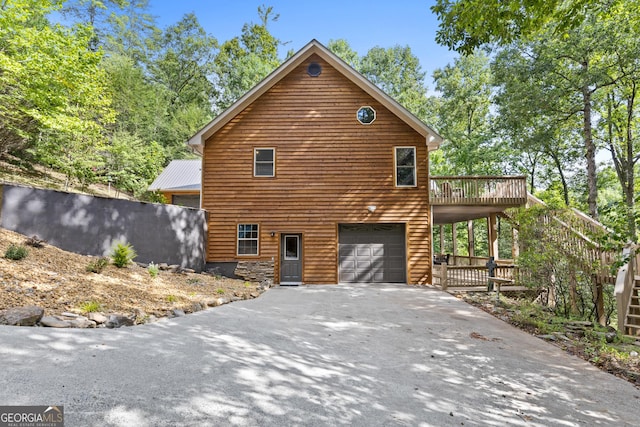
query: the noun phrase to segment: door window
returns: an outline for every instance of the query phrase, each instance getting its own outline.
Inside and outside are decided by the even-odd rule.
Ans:
[[[299,260],[299,236],[291,235],[287,235],[285,238],[285,260]]]

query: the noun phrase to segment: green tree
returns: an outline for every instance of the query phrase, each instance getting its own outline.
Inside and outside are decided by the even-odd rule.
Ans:
[[[328,41],[327,48],[339,57],[354,69],[359,70],[360,68],[361,59],[356,51],[353,50],[349,44],[345,39],[341,39],[333,40],[334,39]]]
[[[90,177],[90,169],[105,125],[113,120],[105,74],[100,67],[101,53],[86,49],[93,34],[89,28],[82,26],[67,28],[59,24],[51,25],[45,16],[59,7],[59,3],[43,0],[8,0],[3,3],[0,18],[0,132],[7,137],[3,142],[3,150],[26,148],[29,143],[38,157],[49,160],[58,159],[57,163],[65,166],[68,178],[75,176],[84,180]]]
[[[570,205],[570,188],[569,177],[585,170],[580,148],[582,144],[580,116],[571,113],[573,106],[565,102],[566,99],[553,92],[553,87],[546,86],[539,73],[544,74],[544,66],[537,70],[534,59],[528,55],[523,55],[521,49],[511,48],[502,50],[493,61],[492,69],[497,90],[494,99],[499,120],[496,120],[495,130],[511,148],[510,162],[518,167],[530,177],[530,190],[533,194],[536,190],[535,179],[545,183],[548,188],[555,187],[559,180],[561,187],[561,195],[565,205]]]
[[[608,17],[611,11],[623,5],[629,11],[638,10],[638,0],[512,0],[508,1],[490,0],[437,0],[436,4],[430,8],[438,17],[440,23],[436,38],[438,43],[464,54],[470,54],[476,49],[490,44],[507,45],[515,41],[524,40],[536,33],[551,22],[558,30],[560,34],[564,31],[574,29],[581,25],[586,16],[595,15],[597,20]]]
[[[250,23],[243,26],[241,35],[225,42],[221,46],[215,62],[218,89],[220,93],[215,105],[217,112],[224,110],[248,91],[277,67],[280,63],[277,53],[280,41],[269,32],[268,23],[278,21],[279,15],[274,15],[272,7],[259,6],[258,11],[260,19],[260,24]]]
[[[109,8],[123,8],[126,4],[126,0],[68,0],[64,2],[61,12],[65,17],[88,26],[93,29],[93,36],[90,41],[89,48],[94,51],[97,51],[99,47],[103,47],[106,35],[108,18],[112,12]]]
[[[491,101],[492,79],[487,56],[479,52],[474,55],[457,58],[454,63],[434,72],[435,89],[441,94],[438,109],[438,129],[446,140],[441,149],[442,153],[440,158],[436,158],[432,168],[434,174],[501,174],[500,162],[501,154],[491,137]],[[446,158],[446,163],[438,160]]]
[[[108,145],[104,150],[105,162],[105,174],[118,190],[128,191],[138,196],[144,192],[150,183],[159,173],[164,163],[165,156],[162,147],[154,142],[147,143],[137,137],[124,131],[118,131],[112,135]]]
[[[199,23],[195,15],[187,14],[177,23],[165,29],[162,34],[157,34],[154,41],[155,55],[151,58],[148,68],[153,86],[166,97],[166,110],[162,124],[160,141],[165,148],[168,158],[182,158],[187,152],[185,141],[212,118],[212,102],[217,96],[217,91],[210,77],[214,71],[214,61],[217,45],[216,39],[206,33]]]
[[[124,2],[122,10],[112,10],[108,18],[108,23],[105,46],[105,50],[110,53],[114,53],[132,58],[137,65],[145,65],[150,49],[149,42],[152,36],[160,30],[156,26],[155,17],[148,12],[149,6],[149,0],[128,0]]]
[[[424,80],[425,74],[421,69],[418,58],[412,53],[410,47],[397,45],[390,48],[375,47],[369,50],[365,56],[361,58],[358,71],[394,99],[419,118],[424,118],[427,113],[426,108],[427,100]]]

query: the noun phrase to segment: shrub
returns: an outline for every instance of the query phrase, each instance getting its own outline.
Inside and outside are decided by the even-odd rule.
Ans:
[[[23,259],[28,256],[29,251],[25,246],[19,245],[11,244],[5,252],[5,258],[12,260],[19,260]]]
[[[83,303],[80,307],[81,311],[85,313],[95,312],[99,312],[102,308],[101,304],[99,302],[95,301],[90,301]]]
[[[152,262],[148,265],[147,269],[149,274],[152,278],[156,278],[159,274],[159,269],[158,265]]]
[[[113,264],[120,268],[127,267],[137,255],[137,254],[132,246],[128,243],[124,244],[119,242],[113,249],[111,254],[111,258],[113,262]]]
[[[215,291],[219,294],[224,294],[225,292],[225,290],[221,288],[219,288]]]
[[[88,265],[86,267],[86,271],[100,274],[109,263],[109,259],[105,257],[100,257],[100,258],[90,261]]]
[[[167,295],[166,299],[168,303],[173,303],[177,300],[176,296],[172,295]]]

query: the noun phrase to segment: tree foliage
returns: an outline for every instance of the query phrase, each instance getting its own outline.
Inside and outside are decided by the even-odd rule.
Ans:
[[[250,23],[243,26],[241,35],[225,42],[220,47],[220,51],[215,60],[215,67],[219,96],[215,103],[217,112],[224,110],[248,91],[281,63],[277,55],[280,41],[269,32],[268,23],[278,21],[279,15],[274,14],[272,7],[260,6],[258,10],[260,23]]]
[[[436,4],[430,8],[437,16],[440,22],[436,37],[438,43],[464,54],[470,54],[476,49],[490,44],[505,45],[526,39],[548,24],[553,24],[560,35],[565,31],[573,29],[581,25],[586,15],[595,14],[597,19],[607,17],[611,12],[622,4],[630,10],[638,10],[638,0],[512,0],[508,1],[492,0],[437,0]]]
[[[60,6],[56,3],[45,0],[8,0],[3,3],[0,18],[0,151],[24,149],[36,143],[41,135],[53,135],[57,141],[53,148],[81,139],[84,147],[100,137],[104,125],[113,120],[104,72],[100,67],[101,54],[85,49],[92,35],[90,29],[79,25],[71,28],[49,24],[46,15]]]
[[[491,133],[492,119],[490,109],[491,102],[492,80],[488,57],[480,51],[473,55],[457,58],[454,63],[434,72],[435,88],[440,94],[437,112],[439,130],[446,140],[442,147],[441,157],[437,157],[433,169],[436,174],[456,174],[460,175],[501,174],[500,149],[494,143]],[[443,157],[447,162],[440,161]]]

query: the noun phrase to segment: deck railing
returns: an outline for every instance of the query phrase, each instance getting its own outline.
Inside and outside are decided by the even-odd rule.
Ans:
[[[512,206],[525,204],[527,200],[526,180],[524,176],[466,176],[462,177],[450,176],[433,176],[430,182],[430,200],[432,205],[491,205]]]
[[[443,264],[433,266],[433,272],[434,284],[440,286],[444,291],[453,289],[458,290],[487,290],[490,278],[488,269],[485,264],[479,265],[451,265]],[[495,268],[494,273],[494,277],[502,283],[509,281],[513,284],[517,284],[519,272],[517,266],[510,264],[504,264]]]

